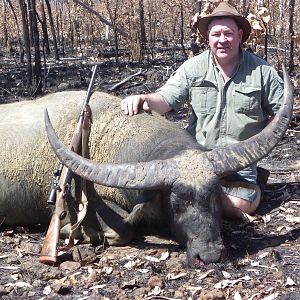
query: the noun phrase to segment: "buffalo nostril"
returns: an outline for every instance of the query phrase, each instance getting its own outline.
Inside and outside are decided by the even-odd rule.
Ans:
[[[202,261],[199,255],[196,255],[195,257],[194,264],[196,268],[198,268],[206,264],[205,263],[203,260]]]

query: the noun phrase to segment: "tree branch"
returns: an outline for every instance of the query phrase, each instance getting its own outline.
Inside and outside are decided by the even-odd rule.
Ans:
[[[116,84],[110,88],[109,87],[109,91],[113,91],[114,90],[120,86],[127,82],[134,77],[138,76],[139,75],[143,74],[147,71],[143,71],[141,70],[131,75],[124,79],[120,82]]]
[[[81,6],[88,11],[93,14],[97,16],[101,22],[111,27],[113,27],[113,24],[108,21],[102,17],[99,13],[92,8],[86,4],[82,2],[79,0],[74,0],[72,1]],[[125,37],[129,37],[127,33],[121,29],[117,28],[116,29],[117,33],[118,32]]]

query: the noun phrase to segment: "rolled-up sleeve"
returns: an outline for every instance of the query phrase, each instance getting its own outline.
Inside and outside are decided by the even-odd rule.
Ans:
[[[173,110],[177,112],[184,101],[188,100],[189,89],[188,86],[188,81],[186,76],[185,67],[185,63],[178,68],[163,86],[156,91],[158,93],[163,96],[163,97],[167,103],[171,106]]]

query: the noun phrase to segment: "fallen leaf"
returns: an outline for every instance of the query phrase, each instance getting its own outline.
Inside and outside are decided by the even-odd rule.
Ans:
[[[104,267],[102,270],[103,272],[109,275],[113,272],[113,268],[111,267]]]
[[[223,271],[222,272],[222,273],[224,277],[224,278],[228,279],[231,278],[231,274],[227,273],[229,272]]]
[[[263,220],[265,224],[269,222],[270,222],[271,218],[271,216],[267,214],[264,216],[262,216],[262,220]]]
[[[274,265],[270,266],[270,267],[265,265],[261,265],[259,261],[253,261],[252,263],[251,261],[251,266],[256,267],[264,268],[268,269],[272,269],[278,271],[278,268],[274,267]]]
[[[182,278],[188,275],[187,273],[180,273],[175,275],[175,274],[170,273],[166,275],[167,280],[175,280],[181,278]]]
[[[145,259],[152,262],[156,262],[156,263],[160,262],[160,259],[157,258],[152,256],[145,256]]]
[[[51,292],[51,287],[50,286],[46,286],[43,291],[44,296],[45,295],[49,295]]]
[[[149,272],[151,270],[147,269],[138,269],[138,273],[139,271],[140,273],[145,274]]]
[[[292,228],[288,226],[282,225],[283,226],[278,226],[276,230],[277,232],[281,232],[282,230],[291,231],[292,229]]]
[[[106,284],[102,284],[100,285],[96,285],[89,288],[89,290],[102,289],[106,286]]]
[[[161,292],[161,288],[159,286],[155,286],[151,291],[152,292],[148,293],[148,296],[158,296]]]
[[[169,252],[168,251],[161,253],[161,255],[160,260],[163,261],[169,258]]]
[[[20,267],[14,266],[0,266],[0,269],[11,270],[16,270],[20,269]]]
[[[292,223],[300,223],[300,217],[288,216],[285,218],[287,222]]]
[[[260,271],[259,273],[259,270],[253,269],[246,269],[247,272],[253,272],[257,275],[259,275]]]
[[[186,289],[190,291],[192,298],[192,300],[194,296],[198,291],[202,290],[202,287],[196,287],[188,286],[184,286]]]
[[[239,293],[238,291],[236,292],[235,292],[234,296],[234,300],[242,300],[242,298]]]
[[[272,300],[276,299],[279,294],[277,291],[276,293],[270,294],[270,295],[266,297],[261,299],[262,300]]]
[[[269,252],[265,252],[261,254],[257,257],[261,259],[267,257],[269,254]]]
[[[18,280],[20,275],[17,273],[13,274],[12,273],[11,278],[16,281]]]
[[[248,222],[251,223],[252,223],[258,219],[257,217],[253,216],[250,215],[244,212],[242,212],[243,219]]]
[[[214,288],[219,289],[223,289],[227,287],[230,287],[234,285],[239,282],[244,281],[248,281],[252,279],[250,276],[247,275],[238,279],[230,280],[226,279],[222,280],[216,284],[215,283]]]
[[[5,284],[4,286],[11,286],[16,287],[14,286],[24,288],[28,287],[32,287],[33,286],[27,283],[22,281],[17,281],[19,282]]]
[[[209,270],[203,274],[198,277],[198,279],[202,280],[203,279],[205,278],[210,274],[214,272],[214,269],[211,269]]]
[[[134,261],[128,261],[124,266],[124,268],[128,269],[126,270],[131,270],[136,266],[136,262]]]
[[[133,279],[128,282],[123,282],[120,287],[121,287],[121,289],[131,288],[135,287],[136,283],[136,279]]]
[[[298,285],[289,277],[288,276],[285,284],[285,286],[291,286]]]
[[[78,298],[78,300],[83,300],[90,299],[90,296],[85,296],[81,298]],[[40,298],[39,300],[41,300]]]
[[[252,295],[248,300],[252,300],[256,297],[261,295],[261,293],[256,293]]]

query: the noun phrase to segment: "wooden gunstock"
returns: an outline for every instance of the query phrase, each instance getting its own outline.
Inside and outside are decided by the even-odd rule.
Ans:
[[[57,249],[59,241],[60,230],[61,226],[61,221],[66,217],[66,212],[64,207],[65,197],[68,192],[66,189],[66,183],[70,183],[72,176],[72,172],[65,167],[63,167],[61,179],[62,179],[62,190],[57,192],[57,197],[56,206],[53,214],[46,234],[41,252],[39,259],[40,262],[46,264],[52,264],[56,263],[57,259]]]
[[[56,212],[52,216],[50,224],[45,238],[41,252],[39,259],[40,262],[46,264],[52,264],[56,263],[57,259],[57,247],[59,239],[61,221]]]

